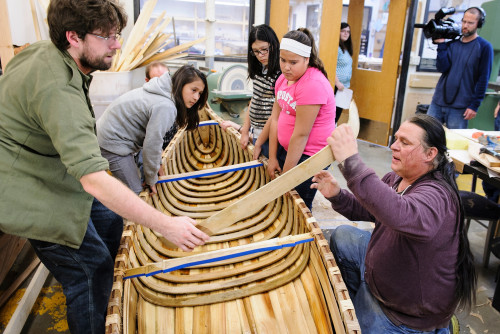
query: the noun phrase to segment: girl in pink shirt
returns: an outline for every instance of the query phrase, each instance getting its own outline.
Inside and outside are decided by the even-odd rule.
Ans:
[[[326,139],[335,128],[335,116],[336,108],[333,89],[327,78],[327,74],[321,61],[318,57],[313,37],[307,29],[302,28],[295,31],[288,32],[283,38],[280,45],[280,66],[282,73],[275,85],[276,98],[273,108],[269,140],[269,158],[268,171],[271,177],[275,179],[275,172],[285,172],[307,159],[327,145]],[[312,203],[316,190],[310,188],[312,181],[310,179],[295,188],[311,211]]]

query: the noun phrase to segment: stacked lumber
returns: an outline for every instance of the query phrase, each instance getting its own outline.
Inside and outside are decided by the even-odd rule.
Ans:
[[[164,34],[163,32],[173,18],[165,17],[165,10],[155,20],[151,26],[146,30],[147,25],[151,18],[155,6],[158,0],[148,0],[142,9],[137,21],[134,26],[127,41],[123,45],[122,49],[118,51],[115,57],[110,71],[129,71],[148,64],[155,61],[165,61],[187,56],[186,50],[193,45],[203,42],[206,38],[202,38],[167,49],[162,51],[171,40],[171,34]]]

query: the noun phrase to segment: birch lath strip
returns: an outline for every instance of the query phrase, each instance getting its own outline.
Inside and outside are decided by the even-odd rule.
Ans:
[[[252,161],[228,166],[227,166],[208,169],[204,169],[196,171],[179,174],[168,175],[159,177],[159,182],[173,180],[177,180],[200,177],[211,175],[220,174],[224,173],[229,172],[262,166],[262,163],[257,160]]]
[[[125,278],[138,276],[165,271],[169,269],[183,267],[187,264],[190,266],[199,262],[203,262],[215,259],[222,259],[226,257],[240,254],[244,255],[245,253],[257,251],[266,251],[265,249],[289,245],[293,245],[297,243],[314,240],[312,234],[308,233],[303,233],[305,234],[292,235],[281,238],[276,238],[264,241],[213,251],[180,258],[171,259],[160,262],[125,270]]]
[[[326,146],[320,151],[305,161],[250,194],[231,205],[213,215],[196,226],[210,236],[236,222],[245,218],[259,211],[263,206],[294,188],[311,177],[320,170],[328,166],[335,160],[330,147]]]
[[[117,52],[110,71],[129,71],[139,67],[144,66],[154,61],[163,61],[170,60],[186,56],[188,53],[182,53],[192,46],[203,42],[206,38],[201,38],[196,40],[178,45],[160,52],[161,50],[165,48],[171,34],[165,34],[164,31],[168,25],[172,21],[171,17],[165,17],[165,12],[162,12],[154,21],[148,29],[146,28],[151,19],[153,12],[158,0],[150,0],[145,3],[138,18],[127,40],[123,45],[121,52]]]

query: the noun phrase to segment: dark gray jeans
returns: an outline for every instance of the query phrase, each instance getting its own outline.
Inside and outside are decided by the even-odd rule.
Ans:
[[[126,185],[133,191],[138,195],[143,189],[142,184],[138,168],[133,154],[125,156],[120,156],[101,148],[101,155],[108,160],[110,166],[110,170],[113,176],[122,181]]]

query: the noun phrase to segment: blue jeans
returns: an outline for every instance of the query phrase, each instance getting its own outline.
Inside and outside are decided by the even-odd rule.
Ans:
[[[102,334],[105,330],[105,318],[113,281],[114,261],[118,250],[123,229],[123,219],[111,211],[94,198],[89,222],[87,230],[80,248],[76,249],[58,244],[36,240],[29,240],[40,260],[61,284],[66,298],[68,324],[71,334],[82,333]]]
[[[409,328],[403,325],[397,326],[391,322],[382,309],[377,299],[372,295],[368,286],[364,279],[366,250],[371,237],[371,233],[348,225],[343,225],[336,228],[332,233],[330,241],[330,246],[349,292],[350,297],[353,303],[360,327],[363,334],[396,333],[428,333],[449,334],[449,328],[437,329],[434,331],[422,331]]]
[[[441,107],[434,103],[431,103],[427,112],[427,114],[437,119],[449,129],[468,129],[468,120],[465,120],[463,115],[466,109],[460,109],[448,107]]]
[[[267,158],[269,158],[269,142],[268,140],[263,144],[262,143],[261,149],[261,153],[259,153]],[[253,141],[254,146],[256,144],[257,138],[254,138]]]
[[[299,185],[295,187],[295,189],[311,212],[312,212],[312,203],[316,193],[318,189],[311,189],[310,187],[312,183],[312,177]],[[277,159],[281,168],[283,168],[286,159],[287,151],[278,143]],[[297,164],[297,165],[310,158],[311,157],[307,155],[303,154],[302,155]]]

